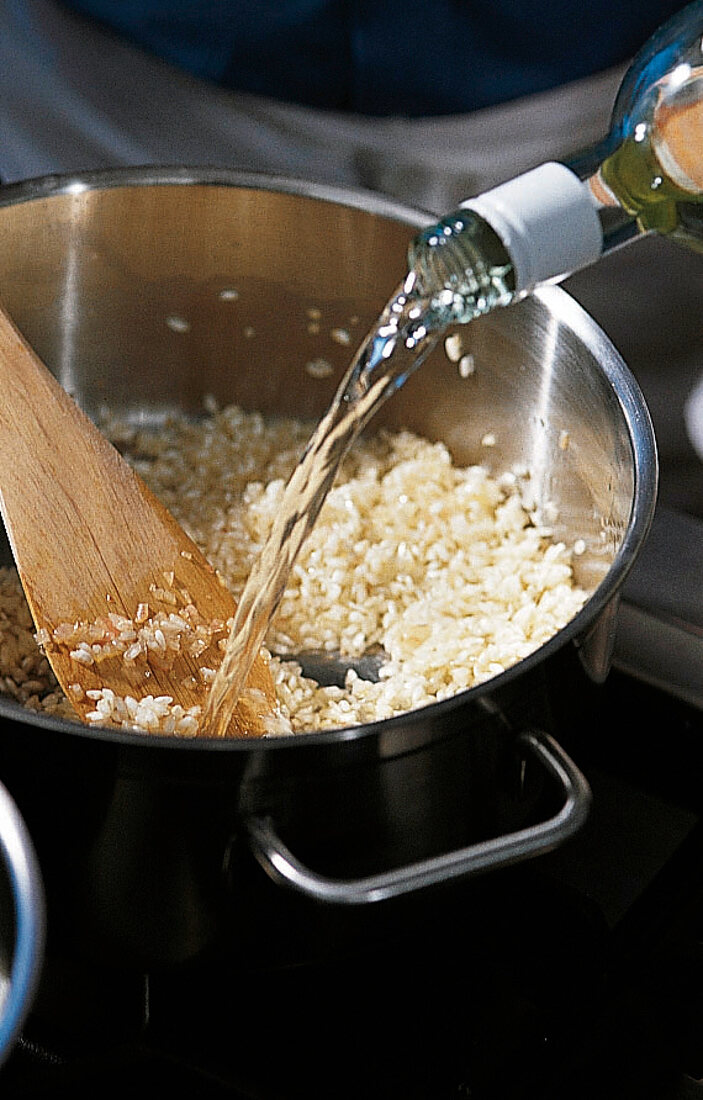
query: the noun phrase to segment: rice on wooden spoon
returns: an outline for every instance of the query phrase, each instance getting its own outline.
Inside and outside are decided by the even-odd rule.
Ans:
[[[83,720],[116,724],[126,708],[168,712],[155,732],[176,732],[186,736],[207,735],[196,720],[206,701],[212,675],[220,661],[236,603],[198,548],[123,458],[68,395],[6,315],[0,309],[0,509],[39,640],[63,690]],[[255,660],[226,734],[233,737],[261,736],[279,725],[275,693],[265,654]]]

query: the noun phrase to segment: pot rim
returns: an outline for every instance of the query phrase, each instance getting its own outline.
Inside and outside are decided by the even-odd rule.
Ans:
[[[633,455],[633,502],[628,526],[608,572],[580,611],[561,629],[537,649],[500,674],[453,696],[378,722],[283,737],[225,740],[204,738],[180,739],[170,736],[86,726],[78,722],[36,712],[0,695],[0,715],[71,735],[125,746],[140,745],[183,752],[291,751],[348,741],[355,741],[400,729],[410,716],[414,721],[428,715],[438,717],[469,701],[473,702],[504,687],[570,641],[577,641],[619,591],[649,531],[653,519],[658,489],[658,463],[656,443],[651,417],[639,385],[612,342],[585,309],[561,287],[548,284],[529,295],[543,303],[555,317],[567,325],[596,360],[616,396],[627,427]],[[0,207],[53,197],[122,187],[202,185],[279,192],[345,206],[401,222],[416,230],[437,220],[435,215],[371,191],[313,182],[300,178],[206,166],[143,166],[48,175],[0,186]]]
[[[80,194],[90,190],[104,190],[121,187],[140,186],[170,186],[207,185],[280,192],[329,202],[396,219],[418,229],[437,220],[435,214],[369,190],[315,182],[300,177],[207,166],[180,166],[164,165],[90,170],[35,177],[9,184],[0,185],[0,207],[61,195]]]

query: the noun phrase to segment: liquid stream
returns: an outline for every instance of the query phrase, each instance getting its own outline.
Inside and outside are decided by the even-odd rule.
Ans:
[[[282,503],[266,542],[253,567],[239,601],[222,662],[211,687],[201,729],[208,736],[225,737],[232,714],[252,664],[264,640],[269,625],[286,588],[288,578],[298,554],[314,524],[345,454],[373,414],[424,360],[452,323],[485,311],[499,294],[499,279],[486,272],[485,289],[491,294],[470,293],[458,282],[467,278],[463,269],[454,278],[445,273],[447,282],[455,287],[433,295],[423,290],[417,271],[412,271],[398,288],[357,353],[328,410],[316,428],[285,489]]]

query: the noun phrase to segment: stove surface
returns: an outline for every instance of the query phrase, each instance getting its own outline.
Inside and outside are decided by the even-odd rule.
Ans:
[[[703,712],[616,670],[585,710],[577,760],[593,787],[594,805],[586,826],[568,846],[526,864],[428,896],[420,910],[399,905],[381,931],[293,964],[277,963],[275,948],[227,963],[203,961],[177,971],[147,976],[56,974],[63,1002],[76,998],[65,1035],[31,1019],[3,1072],[4,1097],[93,1096],[105,1089],[181,1089],[197,1097],[290,1098],[356,1097],[497,1100],[655,1097],[666,1100],[703,1096],[703,838],[699,792],[703,775]]]

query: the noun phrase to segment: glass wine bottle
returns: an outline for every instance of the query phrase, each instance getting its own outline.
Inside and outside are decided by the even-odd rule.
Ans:
[[[409,259],[415,294],[433,303],[434,322],[463,322],[525,296],[541,283],[557,280],[596,261],[610,251],[647,234],[658,233],[703,252],[703,0],[695,0],[655,32],[633,60],[616,97],[609,133],[601,145],[561,163],[549,162],[461,204],[460,208],[421,232],[410,246]]]

